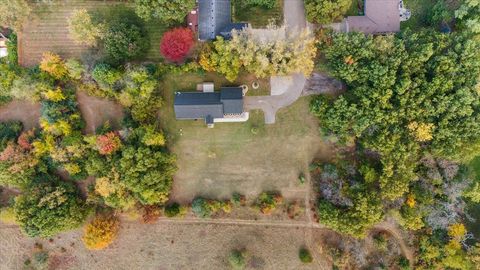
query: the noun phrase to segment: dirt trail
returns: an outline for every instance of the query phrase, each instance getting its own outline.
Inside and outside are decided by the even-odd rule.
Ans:
[[[22,100],[14,100],[0,107],[0,121],[7,121],[16,120],[22,122],[26,130],[30,129],[34,127],[38,127],[39,123],[40,113],[40,104]]]

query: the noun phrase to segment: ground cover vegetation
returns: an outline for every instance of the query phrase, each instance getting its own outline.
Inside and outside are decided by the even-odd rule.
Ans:
[[[283,23],[283,0],[232,0],[232,17],[235,22],[247,22],[256,28],[262,28],[270,25],[274,25],[281,26]]]
[[[388,216],[392,216],[402,227],[413,232],[415,244],[418,249],[418,259],[411,264],[420,269],[430,269],[438,267],[448,269],[475,269],[478,252],[472,233],[468,233],[463,223],[468,219],[467,205],[477,201],[478,181],[466,165],[478,154],[478,118],[479,112],[478,81],[480,77],[480,47],[473,22],[466,23],[469,12],[477,12],[471,2],[463,0],[456,11],[444,2],[438,2],[432,10],[431,21],[413,30],[405,30],[395,35],[373,36],[360,33],[333,33],[320,35],[320,50],[327,61],[330,73],[346,83],[348,90],[337,98],[319,96],[312,101],[311,108],[322,124],[321,132],[344,149],[332,163],[313,163],[311,169],[318,195],[317,216],[320,222],[340,232],[363,238],[367,231]],[[454,15],[457,19],[452,32],[438,26],[444,24],[452,25]],[[461,19],[462,10],[467,10],[465,20]]]

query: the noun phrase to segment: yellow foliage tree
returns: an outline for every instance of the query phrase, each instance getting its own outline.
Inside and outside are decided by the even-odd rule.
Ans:
[[[45,52],[43,56],[42,60],[40,64],[40,69],[45,72],[46,72],[56,79],[61,79],[67,75],[68,71],[66,66],[64,62],[60,57],[59,55],[49,52]]]
[[[451,225],[450,225],[448,229],[448,235],[453,239],[457,241],[459,241],[464,237],[466,233],[466,229],[463,223],[456,223]]]
[[[408,128],[413,136],[414,136],[416,141],[420,142],[424,142],[429,141],[433,139],[433,137],[432,133],[435,126],[433,124],[429,123],[420,123],[413,121],[415,122],[411,122],[408,126]]]
[[[103,249],[107,247],[114,241],[117,236],[119,228],[119,223],[118,219],[112,216],[97,216],[93,221],[86,225],[82,239],[82,240],[87,248],[93,250],[99,250]]]

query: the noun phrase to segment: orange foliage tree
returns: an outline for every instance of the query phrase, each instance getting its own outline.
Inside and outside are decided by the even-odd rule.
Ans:
[[[96,142],[97,148],[100,154],[104,155],[108,155],[111,154],[120,149],[121,145],[121,141],[117,133],[115,132],[108,132],[107,134],[101,135],[97,137]]]
[[[105,248],[113,242],[117,236],[119,228],[119,223],[118,219],[112,216],[97,216],[93,221],[86,225],[82,239],[82,240],[87,248],[93,250],[100,250]]]

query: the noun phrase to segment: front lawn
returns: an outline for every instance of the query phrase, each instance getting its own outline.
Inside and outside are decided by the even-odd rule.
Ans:
[[[257,7],[247,6],[244,1],[240,0],[232,0],[232,14],[234,22],[247,22],[251,24],[253,28],[262,28],[268,25],[272,22],[276,25],[279,26],[283,24],[283,0],[277,0],[277,4],[271,9],[261,8],[263,7]]]
[[[413,30],[417,30],[421,28],[429,26],[428,23],[428,18],[433,7],[437,1],[435,0],[404,0],[404,4],[405,8],[409,9],[411,13],[411,18],[406,21],[401,23],[401,29],[403,30],[409,28]]]

